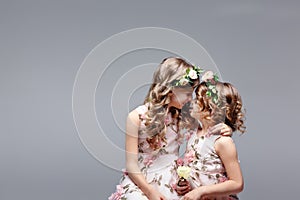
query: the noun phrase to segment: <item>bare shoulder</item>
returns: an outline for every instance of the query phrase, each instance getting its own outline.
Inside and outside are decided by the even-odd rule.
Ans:
[[[127,119],[127,123],[138,124],[139,124],[139,117],[140,119],[139,114],[136,109],[134,110],[133,110],[128,114]]]
[[[229,136],[220,136],[216,141],[215,143],[220,145],[233,144],[234,144],[234,143],[233,139]]]
[[[215,148],[217,152],[218,152],[222,151],[226,149],[227,150],[235,151],[235,145],[233,139],[229,136],[222,136],[218,138],[215,143]]]
[[[132,110],[130,113],[129,111],[128,117],[133,118],[138,118],[139,116],[138,111],[136,109]]]

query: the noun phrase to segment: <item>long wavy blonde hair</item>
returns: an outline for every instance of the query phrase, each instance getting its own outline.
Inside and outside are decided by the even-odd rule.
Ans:
[[[212,100],[212,98],[207,96],[206,93],[209,90],[205,82],[202,82],[195,91],[196,95],[196,103],[199,105],[201,114],[203,115],[203,118],[207,118],[213,121],[215,124],[223,122],[232,128],[232,132],[238,130],[239,132],[244,133],[246,129],[244,124],[245,116],[245,111],[244,111],[241,97],[237,90],[232,84],[225,82],[217,82],[216,87],[218,94],[218,102],[216,105]]]
[[[148,110],[146,113],[146,123],[145,121],[146,128],[142,131],[145,131],[148,135],[147,140],[149,144],[153,149],[157,149],[161,146],[162,142],[166,142],[165,138],[166,128],[165,120],[169,112],[171,113],[173,118],[177,119],[177,131],[179,130],[179,126],[181,117],[181,113],[179,109],[174,108],[168,109],[168,105],[170,102],[170,95],[174,87],[182,87],[180,88],[190,87],[195,88],[199,83],[198,79],[193,80],[192,82],[185,85],[176,86],[176,82],[182,78],[185,75],[188,68],[193,68],[193,65],[181,58],[174,57],[170,57],[163,60],[154,73],[153,77],[153,81],[148,92],[144,101],[144,104],[148,105]]]

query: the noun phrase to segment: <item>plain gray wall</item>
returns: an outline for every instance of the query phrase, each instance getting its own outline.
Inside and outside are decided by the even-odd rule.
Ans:
[[[204,46],[218,66],[224,80],[232,82],[239,90],[242,95],[247,112],[247,124],[248,132],[244,135],[235,137],[245,181],[245,189],[239,196],[243,199],[297,199],[300,175],[299,170],[300,166],[298,141],[299,137],[299,106],[300,97],[298,90],[300,36],[300,1],[188,1],[153,1],[149,2],[131,1],[79,1],[75,0],[51,1],[26,0],[28,1],[0,0],[0,89],[1,93],[0,108],[1,112],[0,167],[0,200],[34,199],[53,200],[93,200],[106,199],[114,190],[120,178],[120,172],[109,168],[99,162],[88,153],[79,138],[74,124],[72,112],[72,90],[77,71],[87,54],[102,41],[115,34],[133,28],[151,26],[173,29],[188,35]],[[112,65],[111,70],[117,70],[120,65],[132,66],[150,62],[159,62],[170,53],[154,50],[144,50],[123,56]],[[109,103],[101,98],[101,94],[97,91],[96,98],[97,114],[100,120],[104,112],[108,116],[106,125],[112,133],[107,135],[117,146],[124,147],[124,135],[112,120],[109,109],[101,110]],[[130,98],[130,109],[139,104],[144,96],[146,88],[141,88]]]

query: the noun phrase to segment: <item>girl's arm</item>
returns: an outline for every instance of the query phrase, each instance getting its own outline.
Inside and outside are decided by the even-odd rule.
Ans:
[[[236,148],[234,143],[231,137],[220,137],[215,144],[215,148],[217,153],[220,157],[224,165],[228,178],[228,180],[224,182],[213,185],[203,186],[197,188],[185,195],[186,199],[197,199],[202,197],[215,196],[223,196],[233,194],[237,194],[243,190],[243,178],[238,159]]]
[[[152,186],[148,184],[144,176],[141,172],[138,165],[138,134],[139,124],[140,122],[138,113],[135,110],[130,113],[129,114],[127,118],[126,129],[126,145],[125,143],[126,149],[126,169],[130,178],[142,191],[149,199],[158,200],[165,199],[162,195],[157,192]]]

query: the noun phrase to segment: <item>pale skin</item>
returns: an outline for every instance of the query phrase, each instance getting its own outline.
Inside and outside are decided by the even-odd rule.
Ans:
[[[178,194],[182,195],[185,194],[182,200],[193,200],[204,199],[207,197],[211,197],[224,196],[241,192],[243,189],[243,178],[240,166],[238,161],[238,157],[236,148],[234,143],[231,137],[223,136],[216,140],[214,147],[224,166],[228,177],[227,181],[213,185],[201,186],[190,191],[190,186],[188,182],[185,182],[185,186],[179,187],[177,189]],[[207,131],[212,125],[209,120],[204,120],[199,112],[193,115],[198,118],[202,123],[203,129],[197,133],[199,136],[204,135]]]
[[[146,195],[149,200],[167,200],[167,197],[166,197],[158,191],[153,188],[150,184],[148,184],[144,176],[141,172],[138,166],[138,130],[140,123],[139,116],[136,110],[130,112],[127,118],[126,127],[126,142],[125,146],[126,150],[126,169],[130,178],[142,191]],[[170,102],[168,106],[169,107],[173,106],[174,107],[181,109],[184,104],[191,101],[193,89],[181,88],[174,88],[170,94]],[[220,129],[214,131],[231,135],[231,130],[228,126],[219,127]]]

